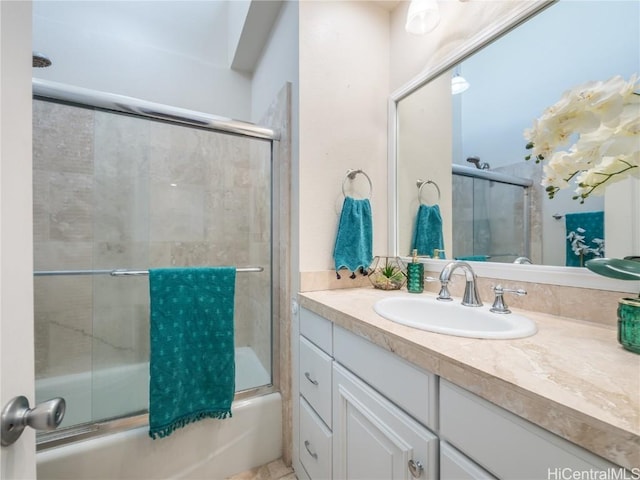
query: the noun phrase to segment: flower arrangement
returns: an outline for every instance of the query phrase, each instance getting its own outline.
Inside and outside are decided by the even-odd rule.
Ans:
[[[543,114],[524,135],[528,142],[526,148],[531,151],[525,160],[535,159],[536,163],[544,162],[542,184],[551,200],[560,189],[568,188],[572,181],[577,185],[573,199],[582,202],[592,194],[603,194],[606,186],[630,176],[640,177],[640,94],[635,92],[639,84],[638,78],[635,74],[628,82],[618,75],[604,82],[588,82],[564,93],[558,102],[545,110]],[[559,150],[573,143],[567,150]]]
[[[595,244],[595,246],[591,247],[584,242],[586,230],[580,227],[579,227],[574,231],[569,232],[566,238],[570,242],[572,250],[575,255],[580,257],[580,266],[583,266],[584,262],[584,258],[590,255],[590,258],[602,258],[604,254],[604,240],[599,238],[593,238],[591,242]]]

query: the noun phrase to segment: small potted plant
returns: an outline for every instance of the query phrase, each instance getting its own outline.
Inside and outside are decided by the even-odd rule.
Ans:
[[[374,258],[369,270],[369,279],[374,287],[385,290],[397,290],[403,287],[406,281],[406,268],[402,261],[397,257],[380,257],[378,256]]]

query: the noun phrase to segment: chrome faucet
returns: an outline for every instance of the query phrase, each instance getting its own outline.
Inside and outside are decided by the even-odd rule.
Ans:
[[[451,275],[457,268],[461,268],[464,270],[466,279],[466,285],[462,301],[462,305],[474,307],[478,307],[483,305],[477,289],[477,277],[471,266],[467,262],[459,261],[454,261],[447,264],[442,270],[439,278],[441,283],[441,289],[437,298],[438,300],[445,301],[451,301],[452,298],[448,289],[448,285]]]
[[[532,264],[532,262],[529,258],[525,256],[521,256],[521,257],[516,258],[513,263],[516,264]]]

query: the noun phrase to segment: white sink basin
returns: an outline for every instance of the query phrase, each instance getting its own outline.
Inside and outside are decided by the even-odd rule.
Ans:
[[[537,330],[535,323],[528,318],[517,314],[497,314],[489,311],[490,306],[476,307],[470,307],[461,305],[459,300],[445,302],[427,297],[388,297],[375,303],[374,310],[383,317],[394,322],[420,329],[443,334],[466,337],[492,339],[510,339],[526,337],[535,334]]]

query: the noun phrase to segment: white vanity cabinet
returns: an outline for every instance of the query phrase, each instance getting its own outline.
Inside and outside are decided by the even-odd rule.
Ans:
[[[440,441],[440,478],[443,480],[495,480],[495,477],[465,456],[445,441]]]
[[[299,360],[298,364],[299,404],[299,452],[300,462],[311,480],[332,479],[332,366],[333,340],[332,336],[333,326],[331,322],[305,309],[300,309]],[[302,473],[298,471],[298,477],[303,478]]]
[[[427,429],[337,363],[334,366],[334,403],[333,468],[334,478],[339,479],[394,480],[416,478],[437,479],[437,437]]]
[[[437,427],[437,377],[421,370],[395,355],[303,308],[300,311],[300,329],[298,370],[299,394],[299,460],[305,472],[297,472],[300,479],[308,476],[311,480],[332,479],[438,479],[438,437],[428,429]]]
[[[299,393],[299,464],[296,468],[297,478],[316,480],[332,479],[341,480],[410,479],[414,478],[452,480],[562,478],[584,472],[616,471],[616,475],[631,474],[595,455],[482,398],[408,362],[394,353],[303,308],[300,312],[300,329],[298,371]]]
[[[440,429],[439,434],[442,446],[448,443],[460,450],[441,448],[441,476],[442,480],[465,478],[492,478],[488,472],[499,478],[520,479],[549,478],[570,478],[566,475],[578,475],[582,472],[597,472],[611,469],[622,473],[620,468],[570,442],[555,435],[445,380],[440,379]],[[459,476],[455,463],[459,468],[467,472],[469,476]],[[446,468],[452,473],[452,477],[446,474]]]
[[[425,479],[438,479],[437,457],[438,451],[438,438],[427,427],[435,428],[437,423],[437,377],[416,367],[390,352],[338,326],[334,326],[333,337],[334,360],[333,371],[333,474],[335,479]]]

